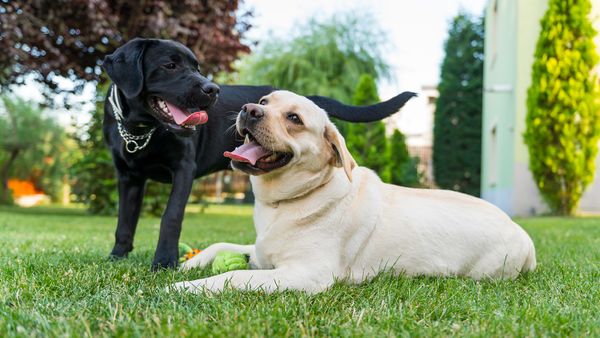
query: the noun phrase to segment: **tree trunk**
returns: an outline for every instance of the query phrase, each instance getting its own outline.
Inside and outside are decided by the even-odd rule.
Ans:
[[[10,152],[9,159],[5,162],[0,171],[1,189],[0,194],[0,205],[8,202],[9,193],[8,188],[8,182],[10,170],[11,167],[20,152],[20,148],[13,148]]]

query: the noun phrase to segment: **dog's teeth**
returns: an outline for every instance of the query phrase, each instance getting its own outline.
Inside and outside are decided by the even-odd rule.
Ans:
[[[271,154],[271,155],[267,157],[262,160],[264,162],[272,162],[276,160],[277,156],[277,155],[278,154],[275,153]]]
[[[244,142],[244,144],[246,144],[250,142],[250,139],[248,134],[246,134]]]

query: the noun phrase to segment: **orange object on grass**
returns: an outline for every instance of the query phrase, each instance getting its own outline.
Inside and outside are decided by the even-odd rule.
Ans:
[[[36,190],[32,182],[24,180],[12,179],[8,179],[8,187],[12,192],[13,198],[18,198],[23,196],[32,195],[43,194],[43,192]]]
[[[189,260],[190,259],[201,252],[201,250],[197,249],[192,249],[192,251],[185,253],[183,257],[185,261]]]

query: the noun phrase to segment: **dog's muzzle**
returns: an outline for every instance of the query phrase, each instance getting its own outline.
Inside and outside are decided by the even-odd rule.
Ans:
[[[248,103],[250,104],[245,104],[240,112],[239,125],[240,130],[247,128],[249,129],[253,127],[257,124],[264,118],[265,114],[263,108],[256,104]]]

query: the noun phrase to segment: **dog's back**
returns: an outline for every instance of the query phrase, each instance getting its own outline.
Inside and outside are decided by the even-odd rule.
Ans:
[[[499,209],[486,201],[454,191],[417,189],[396,186],[384,183],[371,171],[365,168],[356,168],[353,173],[355,180],[352,184],[358,187],[365,184],[376,186],[381,196],[378,200],[382,201],[381,214],[374,233],[362,253],[363,258],[352,270],[357,271],[390,268],[408,275],[451,275],[466,276],[478,279],[489,277],[496,278],[514,278],[521,272],[535,269],[535,252],[532,241],[524,230]],[[359,194],[355,197],[362,200],[356,204],[371,211],[373,198]],[[348,210],[348,214],[360,211]]]

